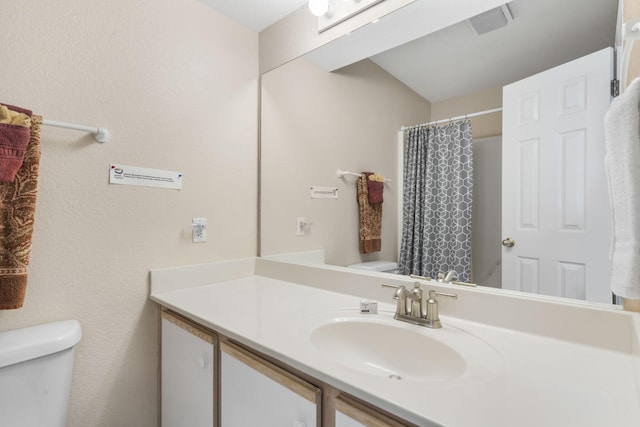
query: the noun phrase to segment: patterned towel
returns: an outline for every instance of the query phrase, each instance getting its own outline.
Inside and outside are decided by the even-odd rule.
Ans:
[[[14,309],[22,307],[25,295],[27,280],[27,268],[30,257],[36,200],[40,153],[40,127],[42,120],[41,116],[32,115],[31,120],[30,137],[21,167],[17,172],[13,182],[0,182],[0,309]]]
[[[368,197],[368,190],[367,177],[364,173],[358,178],[357,185],[357,192],[359,207],[360,229],[360,253],[369,253],[381,250],[381,237],[382,215],[382,203],[370,203]]]
[[[9,105],[0,105],[0,182],[13,182],[16,174],[22,164],[25,152],[29,142],[30,136],[31,118],[32,112],[31,111]]]

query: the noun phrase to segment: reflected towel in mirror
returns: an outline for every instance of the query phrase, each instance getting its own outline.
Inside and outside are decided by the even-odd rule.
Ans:
[[[360,250],[361,253],[367,253],[376,252],[381,250],[382,205],[382,203],[370,203],[369,199],[368,182],[368,178],[367,173],[362,173],[357,182],[357,198],[359,206]],[[378,184],[384,185],[382,182]]]
[[[363,172],[367,178],[368,199],[370,204],[377,203],[383,203],[384,177],[378,174],[369,172]]]

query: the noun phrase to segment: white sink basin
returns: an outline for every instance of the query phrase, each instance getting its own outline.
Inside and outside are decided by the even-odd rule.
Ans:
[[[332,312],[315,319],[309,331],[309,341],[316,351],[334,363],[361,373],[387,379],[423,382],[438,382],[455,380],[466,381],[491,378],[500,371],[502,363],[499,354],[490,346],[476,337],[461,330],[447,325],[441,329],[431,329],[394,320],[390,314],[365,315],[346,311]]]

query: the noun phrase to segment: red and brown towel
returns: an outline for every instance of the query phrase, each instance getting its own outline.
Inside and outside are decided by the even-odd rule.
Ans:
[[[32,112],[28,110],[13,106],[0,104],[0,182],[13,182],[15,176],[22,164],[30,137],[31,116]]]
[[[9,175],[4,167],[14,167],[19,162],[18,168],[9,182],[0,182],[0,309],[15,309],[23,306],[27,281],[27,267],[29,262],[34,221],[40,154],[40,126],[43,119],[28,112],[30,117],[30,128],[26,128],[27,142],[22,151],[20,147],[25,133],[19,129],[14,129],[14,125],[0,126],[0,143],[6,155],[0,159],[0,164],[3,174]],[[8,106],[10,110],[24,113],[28,110]]]
[[[368,198],[370,203],[383,203],[384,178],[380,175],[369,172],[363,172],[366,176],[367,180],[368,194]]]
[[[376,252],[381,250],[381,237],[382,215],[382,203],[371,203],[369,196],[368,178],[371,173],[365,172],[358,178],[357,185],[357,193],[359,206],[360,228],[360,253],[367,253]]]

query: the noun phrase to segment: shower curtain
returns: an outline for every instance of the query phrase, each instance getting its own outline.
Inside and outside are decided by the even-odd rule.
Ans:
[[[399,265],[400,274],[413,274],[435,278],[439,272],[456,271],[459,281],[470,282],[471,250],[472,192],[473,182],[472,130],[470,120],[462,120],[442,126],[418,126],[405,130],[404,183],[403,206],[403,227]]]

